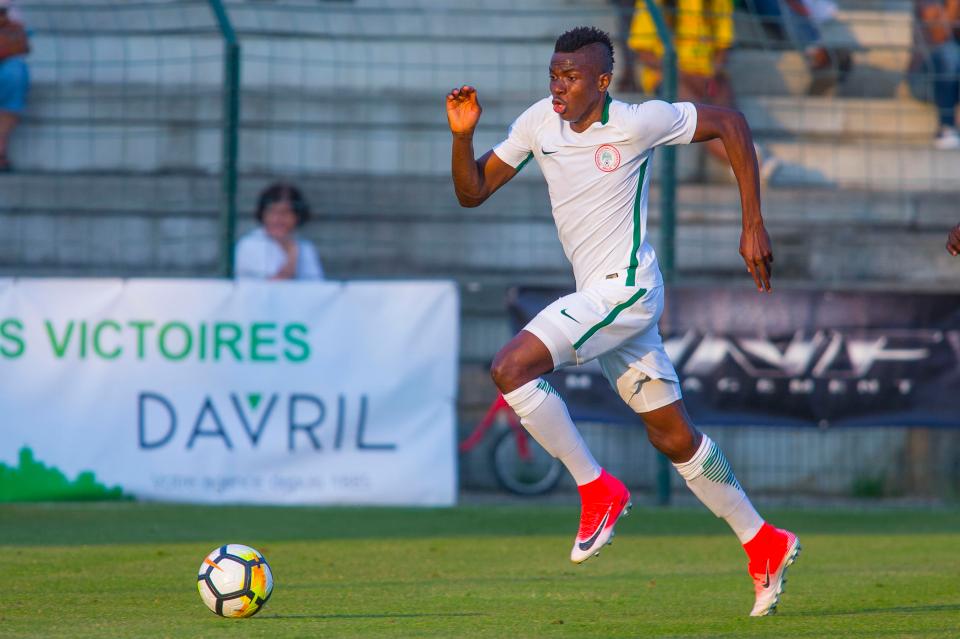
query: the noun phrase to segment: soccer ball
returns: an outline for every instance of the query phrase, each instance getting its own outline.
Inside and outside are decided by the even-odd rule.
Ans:
[[[201,598],[210,610],[223,617],[239,618],[252,616],[260,610],[270,597],[273,587],[273,578],[271,570],[262,554],[250,547],[238,544],[228,544],[215,549],[207,555],[200,567],[198,577],[198,588]]]

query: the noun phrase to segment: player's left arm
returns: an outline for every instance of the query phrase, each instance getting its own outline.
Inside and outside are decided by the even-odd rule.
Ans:
[[[750,128],[742,113],[732,109],[696,103],[697,115],[697,125],[692,141],[697,143],[719,138],[724,145],[739,187],[742,210],[742,230],[740,244],[740,253],[759,290],[772,292],[771,279],[773,257],[770,239],[762,219],[758,162]]]

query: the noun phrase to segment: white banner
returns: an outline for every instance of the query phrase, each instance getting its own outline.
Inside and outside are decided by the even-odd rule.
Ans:
[[[452,283],[416,282],[299,283],[174,280],[114,280],[0,279],[0,499],[92,497],[102,493],[150,499],[197,502],[451,505],[456,500],[455,425],[458,342],[458,297]]]

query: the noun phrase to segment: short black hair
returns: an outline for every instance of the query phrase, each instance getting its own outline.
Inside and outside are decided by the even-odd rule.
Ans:
[[[302,225],[310,218],[310,211],[308,203],[299,189],[289,182],[278,181],[265,188],[259,195],[255,216],[258,222],[262,224],[264,213],[270,206],[278,202],[285,201],[289,203],[291,208],[297,216],[298,227]]]
[[[604,72],[612,72],[614,60],[614,49],[610,36],[605,32],[595,27],[581,26],[567,31],[560,35],[556,41],[554,51],[566,53],[573,52],[592,44],[600,44],[604,46],[608,55],[604,65]]]

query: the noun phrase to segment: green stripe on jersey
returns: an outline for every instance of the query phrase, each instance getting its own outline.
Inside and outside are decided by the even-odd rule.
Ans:
[[[522,170],[527,163],[533,158],[533,154],[531,151],[524,160],[516,167],[516,171],[518,172]]]
[[[612,323],[621,312],[635,303],[647,293],[646,289],[639,289],[630,299],[616,306],[599,322],[590,328],[573,346],[575,350],[579,350],[586,341],[602,328]]]
[[[609,107],[612,102],[612,98],[608,93],[605,97],[605,99],[600,122],[602,125],[606,125],[609,120]]]
[[[646,169],[650,159],[649,154],[641,167],[635,198],[633,212],[633,239],[629,265],[626,276],[625,286],[636,286],[636,273],[639,263],[638,252],[640,248],[642,239],[641,232],[641,212]]]

